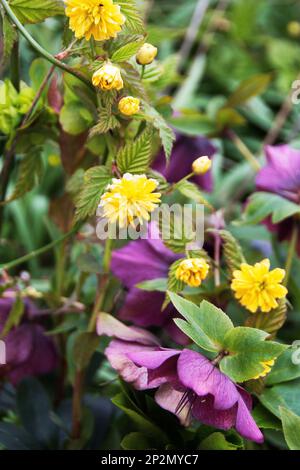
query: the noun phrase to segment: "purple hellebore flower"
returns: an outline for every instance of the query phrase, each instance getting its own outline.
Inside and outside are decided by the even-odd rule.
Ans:
[[[135,241],[129,242],[126,246],[114,251],[112,256],[111,269],[114,275],[121,280],[124,285],[129,291],[125,299],[125,301],[118,314],[121,319],[129,321],[139,326],[147,327],[152,326],[164,327],[173,339],[180,344],[187,344],[189,341],[185,335],[179,330],[173,321],[174,316],[179,317],[180,315],[171,304],[161,312],[162,305],[164,300],[164,293],[156,291],[144,291],[133,286],[143,281],[159,278],[167,278],[170,265],[180,257],[167,248],[156,234],[154,239],[140,239]],[[155,230],[151,223],[151,232]]]
[[[245,438],[259,443],[263,443],[263,436],[251,415],[252,401],[250,394],[245,390],[231,381],[227,376],[220,371],[216,365],[200,353],[188,349],[178,350],[161,348],[154,337],[144,330],[127,327],[109,315],[100,315],[98,320],[97,329],[98,334],[116,337],[105,350],[105,354],[113,368],[117,370],[123,379],[132,384],[137,390],[158,389],[155,394],[155,400],[163,408],[177,415],[183,425],[189,425],[191,417],[203,423],[220,429],[227,430],[233,427]]]
[[[6,376],[16,386],[24,377],[40,374],[47,373],[53,370],[57,364],[57,355],[53,340],[45,335],[45,331],[43,327],[32,322],[39,311],[29,299],[23,299],[25,307],[22,323],[14,328],[3,338],[6,348],[6,364],[0,367],[0,377]],[[0,332],[2,331],[14,302],[15,294],[14,290],[7,290],[0,299]]]
[[[297,204],[300,204],[300,150],[294,149],[288,145],[280,145],[276,146],[266,146],[265,151],[267,159],[267,165],[259,171],[256,177],[256,186],[259,191],[264,191],[277,194]],[[269,230],[278,233],[279,240],[290,240],[294,224],[296,222],[295,218],[291,217],[277,224],[273,224],[269,218],[265,222]],[[297,250],[300,256],[300,238],[298,237]]]
[[[153,169],[163,174],[170,183],[177,182],[192,172],[192,164],[194,160],[201,156],[205,156],[212,157],[216,151],[215,147],[205,137],[190,137],[178,134],[174,145],[169,164],[166,164],[165,156],[163,151],[160,151],[152,166]],[[207,174],[194,176],[191,180],[202,188],[207,191],[211,191],[213,186],[211,171],[208,171]]]

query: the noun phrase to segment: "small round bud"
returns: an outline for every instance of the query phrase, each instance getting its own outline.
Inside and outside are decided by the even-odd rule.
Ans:
[[[140,108],[140,100],[131,96],[126,96],[128,97],[123,97],[119,102],[118,107],[120,112],[125,115],[127,116],[131,116],[139,112]]]
[[[209,157],[207,156],[204,156],[200,157],[193,162],[192,167],[193,172],[197,175],[202,175],[206,173],[211,169],[212,163]]]
[[[148,65],[152,63],[157,55],[158,51],[156,47],[149,43],[145,43],[140,49],[137,54],[136,56],[136,60],[138,64],[143,65]]]
[[[295,38],[300,37],[300,22],[296,21],[292,21],[288,23],[287,27],[287,31],[290,36],[295,37]]]
[[[123,82],[121,74],[119,68],[109,63],[106,63],[99,69],[93,74],[92,81],[93,85],[105,91],[108,91],[114,89],[119,90],[123,88]]]

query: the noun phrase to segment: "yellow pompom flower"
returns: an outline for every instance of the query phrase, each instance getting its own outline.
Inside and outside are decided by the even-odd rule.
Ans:
[[[255,380],[261,377],[265,377],[271,370],[275,362],[275,360],[267,360],[269,361],[264,361],[260,363],[261,365],[264,369],[263,371],[254,377],[252,378]]]
[[[243,306],[253,313],[255,313],[259,309],[263,312],[268,312],[278,306],[277,300],[285,297],[288,291],[281,283],[285,276],[285,270],[278,268],[270,271],[270,262],[267,258],[253,266],[246,263],[241,264],[241,269],[233,272],[233,280],[231,284],[231,288],[235,292],[235,296]]]
[[[102,207],[104,217],[106,217],[110,223],[118,222],[121,228],[126,227],[130,224],[135,228],[135,219],[138,219],[139,223],[149,220],[151,212],[159,205],[161,194],[157,192],[152,192],[158,187],[158,182],[153,179],[148,179],[146,175],[134,175],[127,173],[120,179],[113,179],[112,184],[107,187],[107,192],[102,195],[100,203],[100,207]]]
[[[176,279],[183,282],[191,287],[199,287],[204,279],[207,277],[209,270],[209,266],[205,259],[201,258],[189,258],[182,260],[176,270],[175,275]]]
[[[108,91],[114,89],[118,90],[122,89],[124,85],[120,70],[119,68],[109,63],[106,63],[99,69],[93,74],[92,81],[93,85],[105,91]]]
[[[143,65],[148,65],[152,63],[157,55],[158,51],[156,47],[149,43],[145,43],[139,50],[136,56],[136,60],[138,64]]]
[[[212,163],[209,157],[207,156],[204,156],[200,157],[193,162],[192,167],[193,172],[197,175],[201,175],[206,173],[211,169]]]
[[[118,107],[120,112],[125,115],[127,116],[131,116],[139,112],[140,108],[140,100],[131,96],[129,96],[122,98],[119,102]]]
[[[75,34],[76,39],[84,37],[89,41],[92,35],[96,41],[101,41],[116,37],[122,26],[125,22],[125,18],[121,13],[119,5],[113,3],[113,0],[65,0],[66,6],[65,14],[70,18],[70,28]]]

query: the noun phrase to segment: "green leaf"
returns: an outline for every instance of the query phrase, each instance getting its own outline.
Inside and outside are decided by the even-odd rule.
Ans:
[[[196,234],[193,229],[192,224],[185,223],[186,221],[178,211],[170,211],[166,206],[161,206],[160,211],[162,215],[159,220],[159,225],[160,235],[165,245],[171,250],[176,253],[184,253],[187,245],[194,241]]]
[[[171,125],[177,130],[191,136],[206,135],[206,136],[212,134],[216,129],[215,123],[211,120],[209,116],[203,114],[197,113],[188,114],[176,117],[173,117],[168,120]]]
[[[135,285],[136,288],[147,291],[153,291],[166,292],[167,288],[167,279],[165,278],[159,278],[151,280],[145,281],[144,281]]]
[[[49,444],[55,432],[55,424],[50,420],[51,403],[48,395],[44,388],[36,378],[27,378],[22,381],[17,390],[17,404],[18,414],[26,431],[38,441],[44,444],[44,445]]]
[[[236,450],[241,447],[228,441],[224,435],[220,432],[216,432],[211,434],[201,442],[199,446],[199,450]]]
[[[145,130],[135,141],[127,143],[119,152],[116,159],[118,168],[122,174],[127,173],[137,174],[146,172],[149,166],[151,158],[152,152],[152,140],[153,134],[152,130]]]
[[[193,303],[183,298],[172,292],[168,292],[169,297],[175,308],[176,308],[186,321],[179,319],[175,320],[176,325],[192,338],[196,344],[207,351],[218,352],[223,349],[223,342],[225,335],[233,329],[233,325],[230,319],[223,311],[207,301],[202,301],[199,307]]]
[[[257,224],[269,216],[272,216],[272,222],[276,224],[295,214],[300,214],[300,206],[278,195],[265,192],[256,192],[249,198],[249,202],[246,207],[245,212],[239,224],[244,225]]]
[[[75,365],[78,370],[83,370],[88,366],[90,361],[100,342],[99,336],[95,333],[88,332],[84,332],[76,337],[73,347],[73,360]]]
[[[43,21],[47,18],[57,15],[64,15],[64,8],[63,3],[59,0],[10,0],[9,4],[11,8],[18,18],[22,23],[38,23]]]
[[[82,220],[90,216],[95,215],[101,197],[107,186],[111,180],[111,175],[109,171],[106,167],[102,166],[95,166],[86,171],[84,175],[84,183],[80,193],[76,199],[76,210],[75,217],[76,221]]]
[[[295,414],[286,408],[280,406],[280,410],[282,421],[284,436],[290,450],[300,450],[300,417]]]
[[[1,332],[0,339],[5,337],[11,330],[13,328],[19,325],[20,322],[22,318],[24,311],[24,304],[20,296],[18,294],[10,311],[6,321]]]
[[[276,361],[271,371],[266,378],[266,385],[269,386],[284,382],[286,382],[300,377],[300,364],[293,364],[293,355],[295,350],[289,349],[283,353]]]
[[[223,340],[224,349],[229,352],[229,355],[224,357],[220,363],[220,370],[236,382],[243,382],[249,380],[263,372],[264,368],[261,362],[272,360],[278,357],[287,347],[287,346],[271,341],[265,341],[268,334],[260,330],[253,328],[241,327],[237,327],[228,331]]]
[[[2,64],[6,62],[6,61],[10,56],[14,43],[17,39],[17,35],[15,27],[12,24],[4,12],[2,8],[0,8],[0,13],[2,20],[2,27],[3,43],[3,47],[2,56],[0,62]]]
[[[164,150],[167,160],[169,160],[175,138],[176,138],[174,133],[160,113],[154,108],[145,102],[143,102],[143,107],[145,110],[145,116],[152,124],[158,131]]]
[[[123,62],[129,60],[132,56],[136,54],[141,47],[144,41],[144,39],[140,39],[137,41],[128,43],[121,47],[112,54],[111,61],[114,62]]]
[[[239,270],[242,263],[245,263],[245,259],[240,245],[233,235],[229,231],[225,230],[221,230],[218,232],[223,242],[223,253],[225,260],[227,266],[231,277],[234,270]]]
[[[261,74],[252,77],[243,81],[235,91],[228,99],[227,104],[228,107],[235,107],[241,105],[245,103],[252,98],[264,92],[270,82],[271,78],[271,74]]]
[[[262,394],[258,395],[260,402],[270,411],[281,420],[280,405],[286,408],[300,416],[300,380],[298,379],[293,381],[292,381],[265,388]]]
[[[117,2],[121,9],[121,13],[126,17],[126,21],[123,29],[133,34],[139,34],[144,32],[144,26],[142,18],[137,8],[135,0],[122,0]]]
[[[259,403],[252,411],[252,416],[254,419],[258,427],[264,429],[268,429],[281,430],[282,428],[280,421],[277,417],[276,417],[268,410],[261,404]]]
[[[41,153],[41,148],[32,148],[23,158],[19,166],[17,179],[16,184],[12,195],[4,202],[7,203],[20,198],[25,194],[33,189],[34,187],[41,179],[43,167]]]
[[[198,204],[202,204],[210,210],[214,210],[211,204],[205,198],[197,185],[189,181],[184,180],[176,184],[176,188],[179,192],[185,196]]]
[[[287,304],[286,299],[279,299],[278,303],[278,307],[274,309],[267,313],[261,312],[254,314],[250,314],[246,322],[246,326],[260,329],[270,334],[270,338],[274,338],[279,330],[284,324],[286,320],[287,316]]]
[[[64,131],[72,135],[76,135],[80,134],[85,131],[89,128],[93,121],[93,117],[87,109],[80,103],[76,101],[71,101],[63,106],[60,112],[59,120],[61,124]]]
[[[153,445],[147,436],[140,432],[134,432],[127,434],[123,439],[121,443],[121,447],[126,450],[142,450],[149,449],[153,448]]]
[[[120,127],[120,123],[116,117],[112,112],[109,106],[101,109],[98,116],[98,122],[90,131],[90,137],[92,137],[99,134],[104,134],[108,132],[110,130]]]

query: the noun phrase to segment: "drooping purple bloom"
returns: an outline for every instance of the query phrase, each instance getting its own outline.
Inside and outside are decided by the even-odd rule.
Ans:
[[[234,383],[203,355],[197,352],[186,349],[180,350],[161,348],[153,337],[149,337],[149,333],[143,330],[126,327],[116,320],[106,315],[99,317],[97,328],[98,334],[118,337],[112,340],[105,353],[112,367],[117,370],[124,380],[131,383],[137,390],[156,389],[155,400],[161,407],[177,415],[182,424],[188,425],[192,417],[206,424],[220,429],[227,430],[234,427],[243,437],[259,443],[263,442],[263,436],[251,415],[252,401],[250,394]]]
[[[256,186],[258,190],[270,192],[278,194],[296,203],[300,203],[300,150],[294,149],[288,145],[280,145],[276,146],[267,146],[265,149],[267,160],[267,165],[259,171],[256,177]]]
[[[216,151],[215,147],[205,137],[190,137],[178,134],[174,145],[169,164],[166,164],[165,156],[163,150],[158,154],[152,166],[156,170],[163,174],[168,181],[172,183],[178,181],[192,172],[192,164],[194,160],[201,156],[205,156],[212,157]],[[211,171],[205,173],[207,174],[194,176],[191,180],[203,189],[211,192],[213,184]]]
[[[10,330],[8,334],[3,339],[6,349],[6,364],[0,367],[0,377],[6,376],[13,384],[16,384],[26,377],[50,372],[57,366],[57,355],[54,344],[52,339],[46,336],[44,328],[40,325],[34,322],[35,318],[38,314],[38,310],[30,300],[25,298],[24,300],[24,312],[22,322],[16,327]],[[0,299],[0,334],[3,329],[13,305],[15,297],[15,292],[8,289]]]
[[[256,186],[259,191],[264,191],[277,194],[297,204],[300,204],[300,150],[294,149],[288,145],[280,145],[276,146],[267,146],[265,149],[267,160],[266,166],[259,171],[256,177]],[[273,224],[269,217],[265,222],[270,231],[277,232],[279,240],[288,240],[291,238],[294,225],[298,224],[300,229],[299,221],[294,216],[286,219],[278,224]],[[298,254],[300,255],[300,238],[298,238],[297,247]]]
[[[174,316],[180,316],[175,308],[170,304],[167,308],[162,311],[162,306],[164,299],[164,293],[155,291],[144,291],[133,286],[143,281],[159,278],[167,278],[170,265],[180,257],[175,254],[165,246],[161,240],[155,234],[155,239],[141,239],[130,242],[124,247],[113,252],[111,266],[112,273],[121,280],[125,287],[129,290],[124,303],[118,314],[121,319],[129,321],[139,326],[147,327],[152,326],[159,326],[165,328],[174,340],[180,344],[187,344],[187,338],[176,326],[173,321]],[[151,223],[151,231],[155,231]]]

